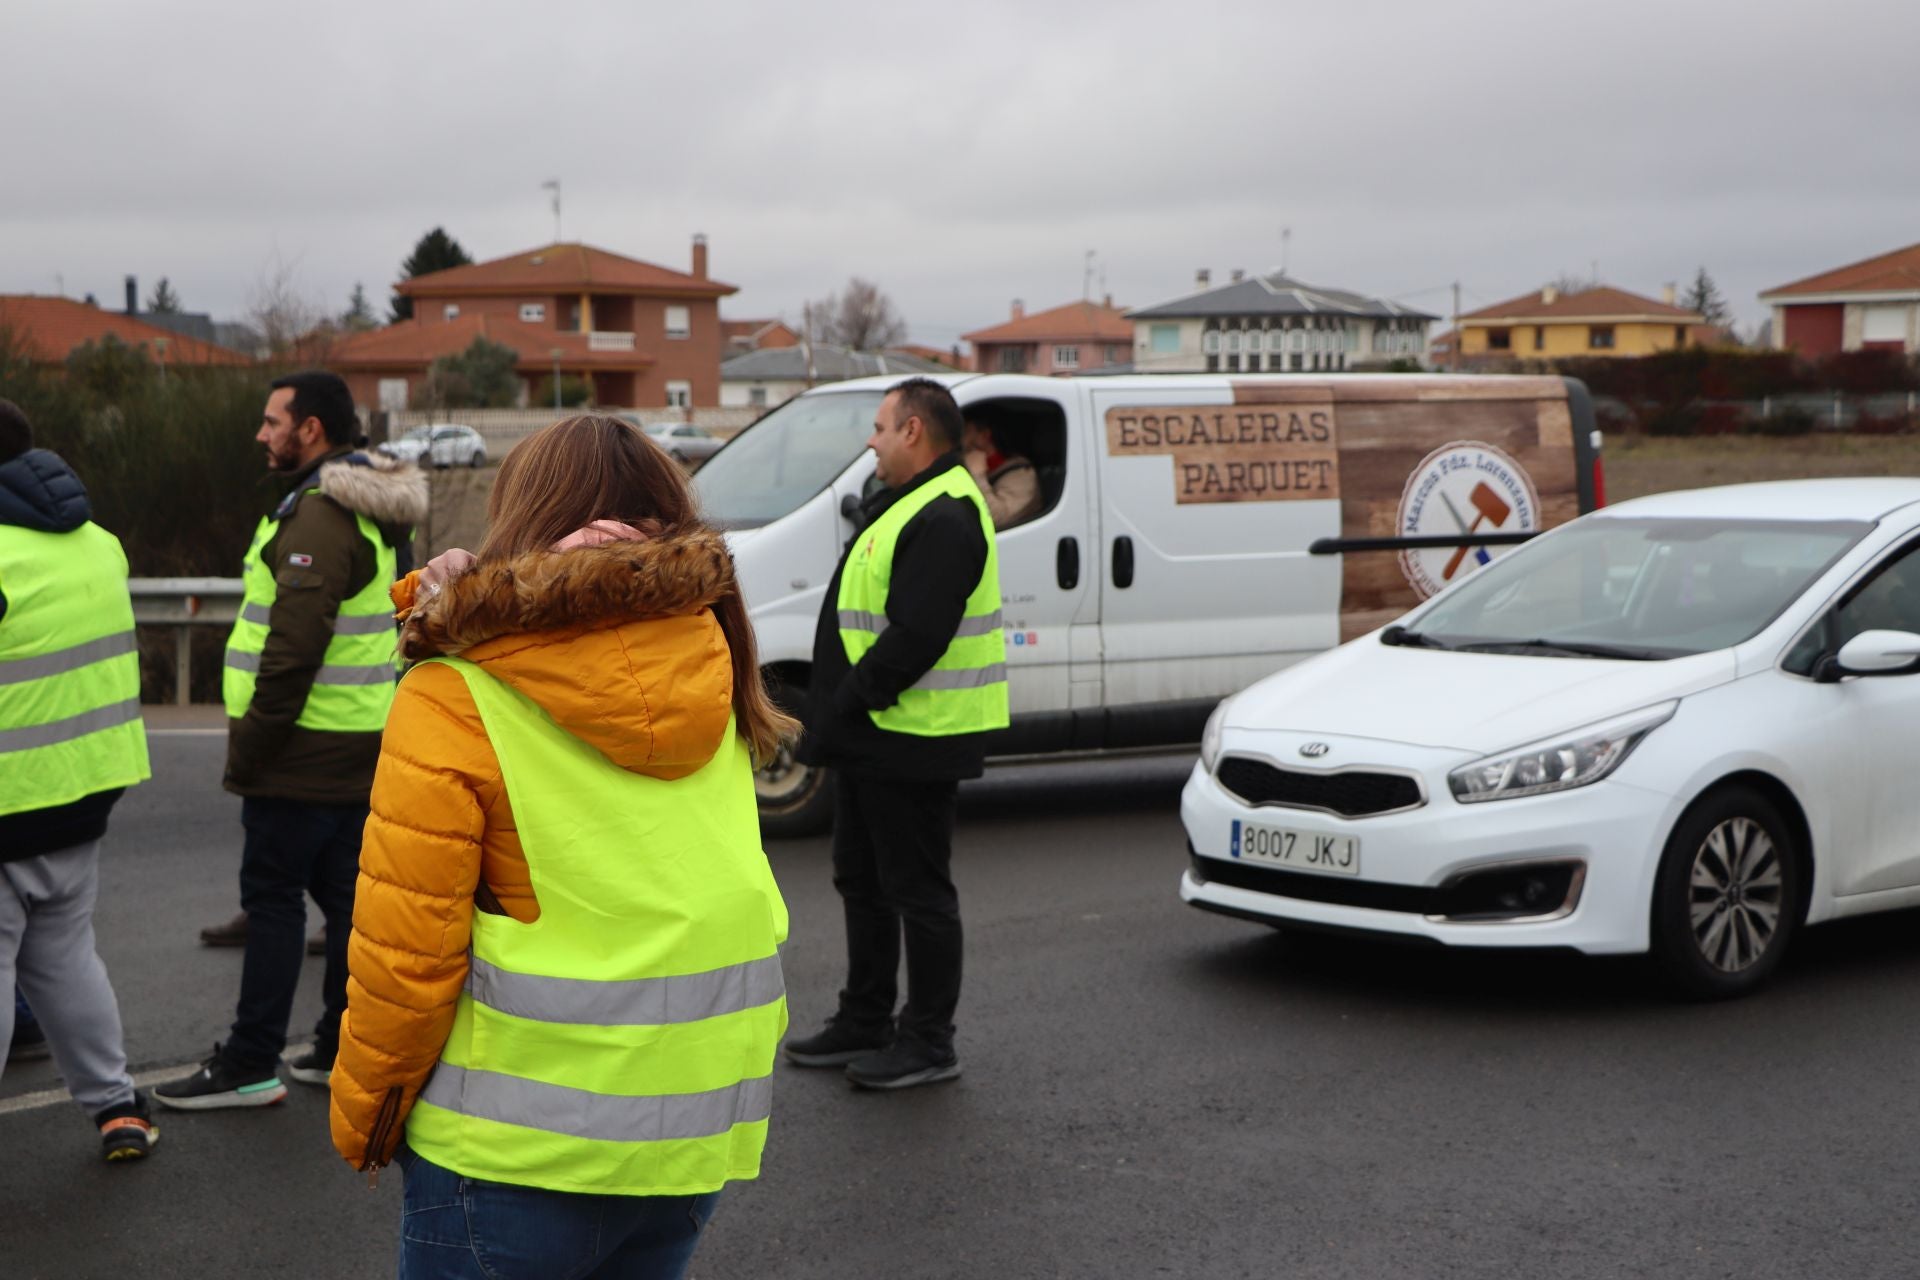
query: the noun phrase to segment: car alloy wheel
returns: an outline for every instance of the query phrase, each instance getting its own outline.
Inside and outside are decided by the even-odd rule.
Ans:
[[[1750,967],[1762,957],[1779,928],[1783,907],[1783,881],[1779,851],[1766,831],[1749,817],[1731,817],[1714,827],[1697,849],[1690,877],[1690,922],[1701,956],[1718,970],[1735,974]]]

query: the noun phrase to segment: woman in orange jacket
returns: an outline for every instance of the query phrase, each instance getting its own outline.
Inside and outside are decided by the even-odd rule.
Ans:
[[[489,531],[476,556],[452,552],[394,586],[407,658],[457,655],[534,704],[561,729],[628,773],[672,782],[703,770],[735,733],[759,762],[797,728],[769,699],[759,674],[753,636],[724,541],[699,521],[682,470],[641,432],[614,418],[583,416],[559,422],[522,442],[503,461],[489,500]],[[718,1193],[677,1196],[598,1195],[482,1182],[409,1153],[400,1142],[407,1117],[442,1056],[468,979],[476,912],[532,925],[542,912],[497,752],[466,676],[443,662],[411,668],[401,684],[386,726],[363,844],[349,957],[349,1005],[331,1078],[333,1142],[350,1165],[373,1175],[397,1154],[407,1173],[401,1275],[679,1275]],[[575,1262],[557,1262],[562,1237]],[[765,871],[755,835],[750,855]]]

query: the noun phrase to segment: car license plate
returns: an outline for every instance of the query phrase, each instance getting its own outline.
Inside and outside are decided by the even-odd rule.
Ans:
[[[1354,837],[1325,835],[1234,820],[1232,824],[1230,852],[1232,857],[1307,871],[1357,876],[1360,872],[1360,841]]]

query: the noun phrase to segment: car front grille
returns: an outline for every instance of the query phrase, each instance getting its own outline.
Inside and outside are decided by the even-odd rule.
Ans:
[[[1363,771],[1315,772],[1285,769],[1251,757],[1229,756],[1220,761],[1215,776],[1222,787],[1248,805],[1270,805],[1326,811],[1348,817],[1361,817],[1417,807],[1425,801],[1416,778],[1400,774]]]

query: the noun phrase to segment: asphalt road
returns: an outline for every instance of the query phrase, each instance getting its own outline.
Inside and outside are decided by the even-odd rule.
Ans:
[[[693,1266],[698,1277],[1779,1277],[1920,1275],[1910,1240],[1920,1168],[1912,1121],[1920,942],[1913,913],[1808,932],[1774,987],[1736,1005],[1690,1006],[1665,1001],[1633,962],[1434,953],[1282,934],[1186,909],[1173,890],[1184,852],[1174,805],[1188,762],[1162,758],[1004,770],[965,791],[956,859],[969,932],[959,1048],[967,1074],[957,1084],[893,1095],[855,1094],[836,1073],[781,1070],[764,1179],[730,1190]],[[297,1085],[288,1105],[249,1113],[163,1114],[161,1147],[143,1166],[102,1166],[86,1122],[69,1104],[19,1107],[56,1081],[45,1064],[24,1064],[0,1079],[0,1277],[390,1276],[398,1226],[398,1172],[372,1190],[330,1153],[322,1092]],[[194,1062],[224,1032],[237,982],[239,954],[200,949],[193,932],[234,908],[238,803],[217,790],[218,737],[156,738],[155,779],[121,804],[107,847],[99,926],[138,1070]],[[824,841],[775,844],[771,856],[794,915],[786,966],[796,1027],[809,1028],[830,1009],[842,958]],[[312,1020],[319,961],[310,961],[297,1024]]]

